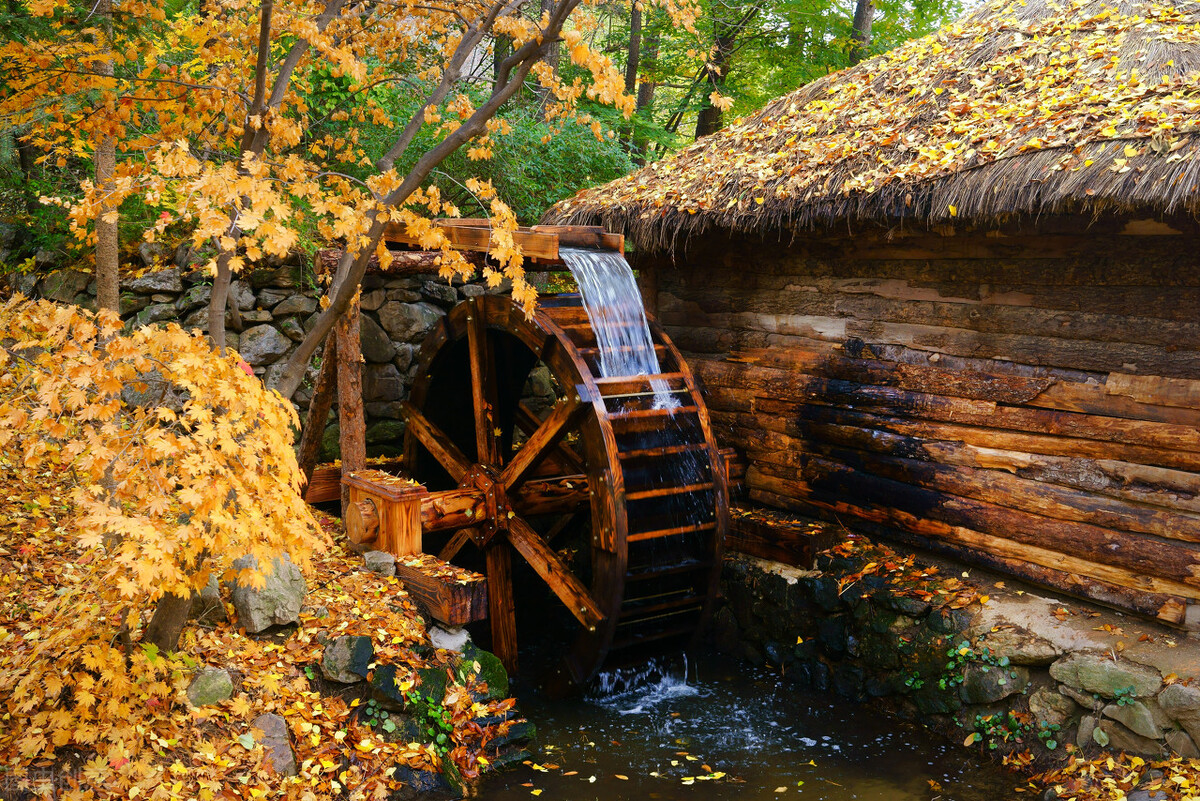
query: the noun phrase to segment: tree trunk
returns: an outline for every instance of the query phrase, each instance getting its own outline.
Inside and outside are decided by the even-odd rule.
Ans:
[[[225,314],[229,289],[232,276],[229,262],[233,255],[228,252],[222,252],[217,260],[217,272],[214,277],[208,309],[208,333],[213,344],[221,354],[225,355]]]
[[[716,132],[723,127],[723,112],[711,103],[708,96],[714,92],[723,93],[730,63],[739,36],[762,8],[761,4],[756,3],[744,11],[743,15],[736,21],[724,20],[717,18],[713,19],[714,33],[714,46],[711,59],[705,67],[704,75],[709,91],[703,99],[703,104],[698,115],[695,134],[696,138]]]
[[[114,136],[103,133],[95,149],[95,174],[96,188],[100,201],[95,221],[96,239],[95,253],[98,308],[119,312],[119,292],[118,205],[113,201],[116,148]],[[114,77],[114,69],[108,38],[111,34],[111,21],[112,9],[111,0],[100,0],[97,10],[102,20],[101,26],[105,32],[104,50],[107,58],[98,65],[97,71],[101,76]]]
[[[630,25],[630,38],[627,53],[627,60],[625,72],[625,91],[631,95],[636,88],[641,52],[642,26],[642,10],[640,0],[631,0]]]
[[[658,83],[647,73],[656,69],[660,40],[659,34],[655,31],[651,31],[645,38],[644,47],[644,58],[639,59],[639,66],[641,73],[637,88],[636,109],[639,114],[651,108],[653,104]],[[646,164],[649,147],[649,140],[643,136],[635,139],[632,148],[633,158],[636,164],[642,165]]]
[[[335,334],[330,334],[326,339],[322,355],[323,361],[315,386],[303,430],[298,452],[298,463],[304,478],[304,488],[307,489],[312,477],[334,395],[337,378],[337,339]]]
[[[547,47],[542,61],[551,67],[552,71],[557,74],[560,62],[561,49],[558,43],[554,42]],[[535,89],[539,105],[544,108],[553,97],[550,91],[538,84]],[[541,0],[540,9],[543,15],[552,12],[555,4],[555,0]]]
[[[874,0],[857,0],[851,33],[851,46],[849,52],[849,61],[851,65],[857,64],[865,58],[871,41],[871,31],[875,9]]]
[[[185,597],[167,594],[160,599],[142,638],[142,642],[156,645],[160,652],[170,652],[176,650],[183,629],[187,622],[195,594]]]
[[[340,430],[340,454],[343,476],[365,467],[365,416],[363,402],[362,368],[363,362],[360,338],[360,307],[357,294],[350,307],[336,325],[334,335],[337,345],[336,350],[339,424]],[[348,489],[343,483],[342,490],[342,509],[344,517],[349,502]]]

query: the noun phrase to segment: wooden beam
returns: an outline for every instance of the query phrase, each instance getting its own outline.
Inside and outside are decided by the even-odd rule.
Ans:
[[[509,674],[515,674],[518,669],[518,649],[512,581],[511,551],[505,543],[499,540],[494,540],[485,551],[486,559],[489,619],[492,637],[491,650],[500,660]]]
[[[563,467],[572,472],[578,473],[586,471],[586,466],[582,458],[566,444],[560,441],[553,457],[554,461],[561,463]],[[541,419],[528,408],[524,402],[517,403],[515,418],[516,424],[529,436],[541,426]]]
[[[582,474],[545,479],[535,479],[526,481],[509,500],[519,514],[526,516],[546,514],[560,514],[575,511],[590,503],[587,476]]]
[[[396,559],[397,576],[402,582],[406,590],[431,617],[448,626],[459,627],[485,618],[490,604],[489,581],[479,574],[450,565],[428,554],[422,554]]]
[[[556,552],[520,517],[513,517],[507,521],[509,541],[542,578],[578,621],[591,632],[605,617],[587,589],[562,561]]]
[[[343,317],[339,319],[335,327],[337,362],[338,408],[340,435],[340,457],[344,473],[364,468],[366,463],[365,436],[365,416],[363,404],[362,379],[363,359],[360,340],[360,313],[359,298],[357,294]],[[342,507],[345,514],[350,493],[344,488],[342,492]]]
[[[407,430],[411,432],[451,476],[454,481],[460,482],[467,472],[471,464],[454,443],[441,429],[434,425],[409,401],[405,401],[401,407],[406,419]]]
[[[491,248],[491,229],[483,226],[457,225],[452,221],[438,220],[436,222],[441,228],[453,249],[488,253]],[[528,229],[519,229],[513,232],[513,241],[521,250],[525,257],[556,261],[559,259],[558,236],[552,233],[538,232]],[[420,237],[409,235],[406,225],[399,223],[388,223],[384,236],[387,241],[421,247]]]
[[[569,391],[566,397],[560,400],[549,415],[529,438],[501,473],[500,482],[507,493],[524,481],[529,472],[541,462],[560,442],[570,426],[585,407],[580,401],[575,391]]]
[[[500,461],[499,448],[499,437],[495,430],[495,419],[497,383],[499,378],[496,374],[494,354],[487,332],[487,321],[482,307],[473,298],[468,301],[470,309],[467,318],[468,346],[476,447],[476,461],[487,465],[498,465]]]

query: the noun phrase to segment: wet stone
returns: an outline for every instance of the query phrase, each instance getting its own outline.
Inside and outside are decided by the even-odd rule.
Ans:
[[[1163,684],[1161,676],[1157,669],[1126,660],[1114,661],[1107,652],[1078,652],[1067,655],[1050,665],[1050,675],[1061,683],[1112,699],[1118,697],[1118,691],[1127,691],[1131,697],[1153,696]]]
[[[322,674],[331,681],[349,684],[365,679],[369,671],[369,667],[374,655],[374,648],[370,637],[362,636],[342,636],[334,639],[327,645],[323,653],[321,664]]]
[[[987,704],[996,702],[1016,693],[1022,692],[1029,683],[1029,674],[1027,669],[1015,666],[1006,668],[979,664],[968,664],[964,670],[964,680],[958,691],[962,700],[965,704]]]

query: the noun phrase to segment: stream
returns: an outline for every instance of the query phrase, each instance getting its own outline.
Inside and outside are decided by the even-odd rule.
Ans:
[[[540,750],[534,761],[486,781],[479,794],[488,801],[566,799],[573,801],[764,799],[919,801],[1004,801],[1022,797],[1012,791],[1021,778],[989,764],[919,728],[873,711],[868,705],[799,690],[776,674],[725,658],[708,657],[666,670],[659,662],[631,673],[602,675],[598,683],[603,689],[584,699],[552,701],[526,688],[518,694],[522,712],[538,726]],[[631,676],[636,687],[624,689]]]

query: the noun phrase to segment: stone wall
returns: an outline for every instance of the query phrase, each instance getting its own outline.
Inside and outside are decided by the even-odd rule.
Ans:
[[[361,299],[361,341],[365,363],[363,381],[368,456],[399,454],[404,425],[399,410],[416,373],[415,355],[429,328],[460,300],[486,293],[503,293],[508,285],[487,289],[482,281],[448,283],[433,273],[398,277],[371,274],[364,278]],[[322,291],[299,258],[246,272],[231,283],[229,305],[236,305],[241,322],[240,331],[232,313],[226,316],[227,341],[271,388],[278,379],[286,362],[315,321]],[[176,322],[187,328],[206,330],[211,278],[206,271],[188,263],[189,251],[181,247],[173,263],[158,265],[150,255],[152,266],[142,276],[121,282],[121,316],[129,326]],[[95,309],[95,280],[87,273],[65,270],[44,276],[12,274],[6,277],[11,291]],[[322,459],[338,458],[337,409],[332,410],[322,447]],[[306,380],[293,399],[302,416],[309,404],[311,387],[321,355],[319,348]]]
[[[982,751],[997,754],[1030,750],[1038,767],[1049,767],[1076,750],[1090,756],[1103,749],[1158,756],[1171,751],[1185,757],[1200,757],[1200,690],[1192,686],[1200,644],[1178,633],[1160,629],[1142,640],[1127,618],[1036,596],[1024,590],[989,589],[994,595],[954,608],[957,591],[939,595],[936,577],[904,577],[903,556],[871,546],[850,557],[822,555],[813,571],[735,554],[727,563],[722,585],[726,604],[716,615],[714,631],[718,647],[739,658],[775,667],[803,689],[830,692],[892,710]],[[870,572],[882,564],[902,565],[895,574]],[[955,577],[947,586],[970,586]]]

